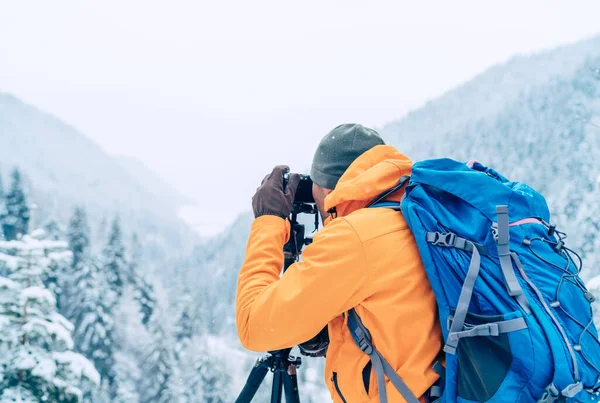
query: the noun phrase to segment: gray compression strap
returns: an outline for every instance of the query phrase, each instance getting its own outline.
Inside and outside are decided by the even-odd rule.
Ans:
[[[426,232],[426,241],[434,246],[452,247],[461,250],[472,252],[474,246],[479,251],[480,255],[487,255],[487,253],[484,246],[470,241],[464,238],[458,237],[455,233],[428,232]]]
[[[521,287],[514,272],[511,257],[511,252],[509,246],[510,235],[509,228],[508,206],[496,206],[497,218],[497,243],[499,259],[507,290],[510,296],[516,297],[518,303],[528,314],[529,310],[529,305],[527,299],[524,295]]]
[[[444,350],[446,353],[455,354],[459,339],[457,333],[463,330],[464,323],[470,303],[474,286],[480,270],[480,255],[478,249],[472,244],[472,256],[467,275],[463,284],[455,313],[455,316],[450,329]]]
[[[465,324],[464,327],[465,330],[455,333],[458,338],[485,336],[497,336],[502,333],[508,333],[525,329],[527,326],[525,319],[521,317],[513,319],[495,322],[492,322],[479,325],[471,325]],[[450,328],[453,320],[453,316],[448,316],[448,328]]]
[[[348,326],[354,340],[358,347],[370,357],[376,377],[378,386],[380,403],[388,403],[385,381],[385,376],[387,376],[395,387],[401,394],[407,403],[419,403],[419,401],[405,383],[391,366],[373,345],[371,336],[368,330],[363,324],[355,310],[351,309],[348,313]]]

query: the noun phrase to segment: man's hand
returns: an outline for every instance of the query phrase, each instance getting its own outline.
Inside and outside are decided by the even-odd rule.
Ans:
[[[255,218],[265,215],[271,215],[278,216],[285,219],[291,214],[294,198],[301,178],[299,174],[291,174],[285,190],[283,187],[283,175],[289,171],[289,167],[281,165],[275,167],[272,172],[264,178],[261,185],[257,190],[252,199],[252,204]]]

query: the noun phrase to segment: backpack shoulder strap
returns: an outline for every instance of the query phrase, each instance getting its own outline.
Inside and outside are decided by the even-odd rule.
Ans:
[[[360,349],[370,357],[377,380],[379,393],[379,398],[381,403],[388,403],[384,376],[387,376],[406,401],[408,403],[419,403],[419,401],[401,378],[376,348],[372,345],[372,338],[369,331],[364,325],[353,307],[348,313],[348,325],[352,338]]]

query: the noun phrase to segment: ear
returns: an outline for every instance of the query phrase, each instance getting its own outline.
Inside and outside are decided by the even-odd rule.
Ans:
[[[324,195],[326,196],[333,192],[333,191],[334,190],[330,189],[323,188]]]

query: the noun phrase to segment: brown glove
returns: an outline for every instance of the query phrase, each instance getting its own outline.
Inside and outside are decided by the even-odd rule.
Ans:
[[[270,175],[267,175],[263,180],[252,199],[252,204],[255,217],[257,218],[264,215],[271,215],[278,216],[285,219],[290,215],[297,188],[301,178],[299,174],[291,174],[285,190],[283,187],[284,183],[283,175],[289,171],[289,167],[281,165],[275,167]]]

